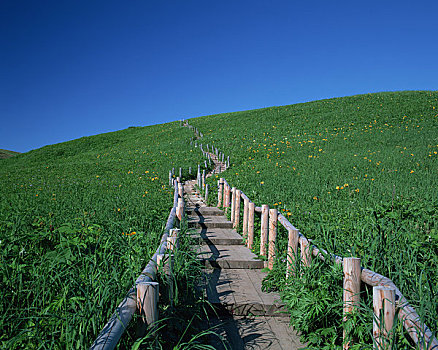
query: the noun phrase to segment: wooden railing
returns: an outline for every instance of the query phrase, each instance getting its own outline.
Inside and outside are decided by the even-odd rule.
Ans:
[[[172,251],[177,244],[179,229],[174,228],[177,221],[180,223],[184,215],[183,185],[180,181],[179,177],[172,182],[174,189],[174,197],[173,206],[169,214],[165,228],[158,248],[155,253],[128,292],[91,346],[93,350],[104,350],[114,349],[128,326],[135,312],[140,313],[142,320],[140,323],[138,333],[143,333],[146,328],[154,324],[158,319],[158,283],[154,281],[157,273],[158,267],[163,260],[165,251]]]
[[[253,249],[254,239],[254,223],[255,213],[259,213],[261,222],[260,235],[261,239],[260,246],[260,255],[267,256],[267,267],[272,270],[276,254],[277,226],[279,222],[288,232],[287,262],[286,277],[294,273],[293,267],[298,262],[294,261],[299,258],[304,265],[310,266],[312,255],[325,261],[326,257],[343,266],[344,280],[343,308],[344,320],[354,311],[358,312],[360,299],[360,287],[361,281],[368,285],[373,287],[373,307],[374,311],[373,332],[375,348],[380,349],[387,349],[387,337],[392,328],[395,315],[395,309],[398,308],[398,316],[409,335],[419,348],[429,350],[438,349],[438,342],[432,332],[421,320],[415,309],[411,306],[392,280],[373,271],[362,267],[359,258],[351,257],[343,258],[315,246],[289,222],[287,218],[275,209],[269,209],[269,205],[256,206],[241,190],[230,186],[223,177],[218,182],[218,207],[223,207],[225,211],[230,213],[233,225],[237,230],[242,224],[242,230],[248,248]],[[349,349],[352,344],[344,341],[344,349]],[[241,220],[241,203],[243,199],[243,217]],[[383,323],[381,315],[384,310]]]

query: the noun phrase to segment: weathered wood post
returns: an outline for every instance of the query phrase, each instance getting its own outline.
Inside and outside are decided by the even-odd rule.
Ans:
[[[204,165],[206,169],[207,167],[207,160],[204,160]]]
[[[287,263],[286,278],[288,278],[290,274],[294,275],[294,269],[296,265],[296,259],[298,252],[299,231],[296,229],[288,229],[288,240],[287,259]]]
[[[349,257],[343,259],[343,272],[344,276],[343,283],[343,322],[346,322],[349,314],[359,311],[360,299],[361,273],[361,262],[360,258]],[[343,336],[344,340],[343,345],[343,349],[350,349],[351,345],[351,342],[347,340],[348,335],[344,329]]]
[[[248,209],[248,231],[247,247],[252,250],[254,238],[254,221],[255,209],[255,205],[253,202],[249,202]]]
[[[205,186],[205,203],[208,203],[208,189],[209,187],[207,183]]]
[[[183,194],[184,188],[183,184],[178,181],[178,194],[179,198],[183,198]]]
[[[248,223],[249,205],[249,200],[247,196],[245,196],[244,201],[243,220],[242,227],[243,225],[243,236],[247,241],[248,237]]]
[[[224,201],[225,213],[228,213],[230,205],[231,189],[231,187],[227,184],[225,185],[224,194]]]
[[[205,168],[202,172],[202,177],[201,188],[204,189],[205,185]]]
[[[394,322],[395,312],[395,290],[394,288],[379,286],[375,286],[373,289],[373,303],[374,317],[373,327],[374,349],[387,349],[389,346],[389,341],[392,336],[392,330]]]
[[[176,215],[181,224],[181,222],[184,216],[184,202],[183,198],[178,198],[177,206],[176,211]]]
[[[167,249],[173,252],[176,249],[178,249],[179,243],[179,234],[180,230],[178,229],[172,229],[169,231],[169,235],[167,238]]]
[[[169,171],[169,186],[173,185],[172,184],[172,173],[173,172]]]
[[[302,239],[300,242],[301,258],[304,265],[305,266],[310,266],[311,260],[311,249],[310,245],[311,245],[309,241],[305,239]]]
[[[220,178],[219,180],[218,187],[218,203],[217,207],[221,207],[222,205],[223,192],[224,184],[224,178]]]
[[[180,166],[179,171],[179,177],[182,178],[182,169]]]
[[[159,287],[159,282],[141,282],[136,285],[137,291],[137,307],[141,316],[141,320],[137,332],[139,336],[144,336],[145,333],[148,327],[153,329],[154,323],[158,321],[158,309]]]
[[[241,190],[237,189],[236,188],[236,193],[235,198],[236,202],[235,204],[234,227],[237,231],[238,230],[240,222],[240,216],[241,198]]]
[[[227,169],[230,165],[230,158],[228,155],[227,160]]]
[[[267,256],[267,242],[268,238],[269,220],[269,206],[265,204],[263,206],[262,204],[261,223],[261,234],[260,251],[260,255],[265,256]]]
[[[191,175],[191,172],[192,168],[190,166],[189,168],[188,172],[189,170],[189,175]]]
[[[276,253],[276,247],[277,229],[278,217],[278,213],[277,209],[270,209],[269,212],[269,240],[268,261],[268,267],[271,271],[273,269]]]
[[[232,194],[231,203],[231,222],[233,223],[233,227],[234,227],[235,215],[235,205],[236,199],[235,201],[236,193],[236,189],[234,186],[231,190],[231,196]]]

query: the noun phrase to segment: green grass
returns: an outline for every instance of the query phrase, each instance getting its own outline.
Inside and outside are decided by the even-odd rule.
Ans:
[[[0,160],[3,159],[9,158],[14,156],[16,155],[20,153],[18,152],[12,151],[1,149],[0,150]]]
[[[0,161],[0,271],[2,277],[0,281],[0,347],[10,349],[33,348],[43,349],[88,348],[156,249],[173,202],[173,191],[168,185],[168,171],[173,167],[193,167],[201,161],[201,153],[196,149],[191,149],[188,142],[193,133],[175,123],[142,128],[131,128],[118,132],[103,134],[43,148]]]
[[[362,265],[392,279],[432,330],[438,331],[438,175],[438,92],[396,92],[363,95],[243,112],[203,117],[190,120],[204,135],[202,142],[214,145],[231,157],[233,166],[222,174],[230,184],[243,190],[257,205],[266,204],[279,210],[315,244],[339,255],[361,257]],[[46,147],[0,161],[0,268],[1,272],[0,347],[13,349],[30,348],[46,349],[85,348],[91,344],[156,248],[172,204],[172,192],[168,185],[168,169],[203,164],[199,149],[189,147],[194,132],[173,123],[143,128],[131,128],[119,132],[104,134]],[[337,348],[341,342],[342,328],[340,322],[342,297],[341,272],[332,265],[316,264],[286,286],[284,282],[286,231],[279,229],[277,264],[265,281],[264,289],[279,289],[293,315],[292,324],[303,333],[315,348]],[[169,312],[165,302],[160,306],[172,329],[184,333],[184,319],[192,319],[203,307],[184,290],[197,278],[198,270],[180,262],[177,286],[181,292],[175,302],[175,312]],[[363,348],[370,347],[369,327],[371,323],[369,289],[363,288],[363,320],[359,319],[354,336]],[[202,339],[189,332],[178,340],[180,346],[197,346]],[[394,349],[412,347],[399,329]],[[122,346],[130,346],[136,339],[129,331],[122,340]],[[173,344],[164,331],[159,336],[166,348]],[[215,178],[210,178],[210,198],[214,198]],[[319,323],[321,310],[331,309]]]
[[[317,245],[341,256],[354,256],[362,258],[362,265],[392,279],[432,330],[438,330],[438,195],[438,91],[411,91],[370,94],[324,100],[287,106],[209,116],[188,120],[204,134],[203,143],[212,144],[231,157],[233,166],[221,175],[231,184],[242,190],[258,205],[265,204],[276,208]],[[285,230],[280,230],[277,246],[279,254],[277,263],[279,269],[284,271],[287,239]],[[280,273],[269,277],[269,284],[281,289]],[[210,179],[210,187],[218,179]]]

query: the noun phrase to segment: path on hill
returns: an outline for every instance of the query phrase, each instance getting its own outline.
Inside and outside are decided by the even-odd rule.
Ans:
[[[260,270],[264,267],[264,262],[257,259],[257,256],[244,246],[242,236],[232,228],[232,223],[228,221],[223,211],[215,207],[207,207],[200,194],[195,188],[196,180],[186,181],[184,187],[186,198],[189,226],[196,229],[195,235],[200,240],[199,257],[205,265],[205,282],[204,289],[209,302],[217,308],[218,316],[212,315],[208,322],[208,328],[215,326],[216,333],[220,334],[228,344],[226,348],[217,337],[211,337],[210,344],[216,349],[231,349],[236,350],[247,349],[292,350],[304,347],[296,333],[289,326],[289,315],[278,312],[283,310],[279,295],[275,293],[264,293],[261,289],[261,283],[266,274]],[[225,168],[217,159],[215,155],[211,154],[212,160],[215,164],[215,174]]]

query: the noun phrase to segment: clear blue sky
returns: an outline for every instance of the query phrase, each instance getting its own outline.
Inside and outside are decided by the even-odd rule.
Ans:
[[[131,0],[127,1],[97,0],[0,0],[0,148],[24,152],[47,145],[99,133],[205,115],[266,107],[369,92],[403,90],[438,90],[438,1],[326,1],[287,1]]]

